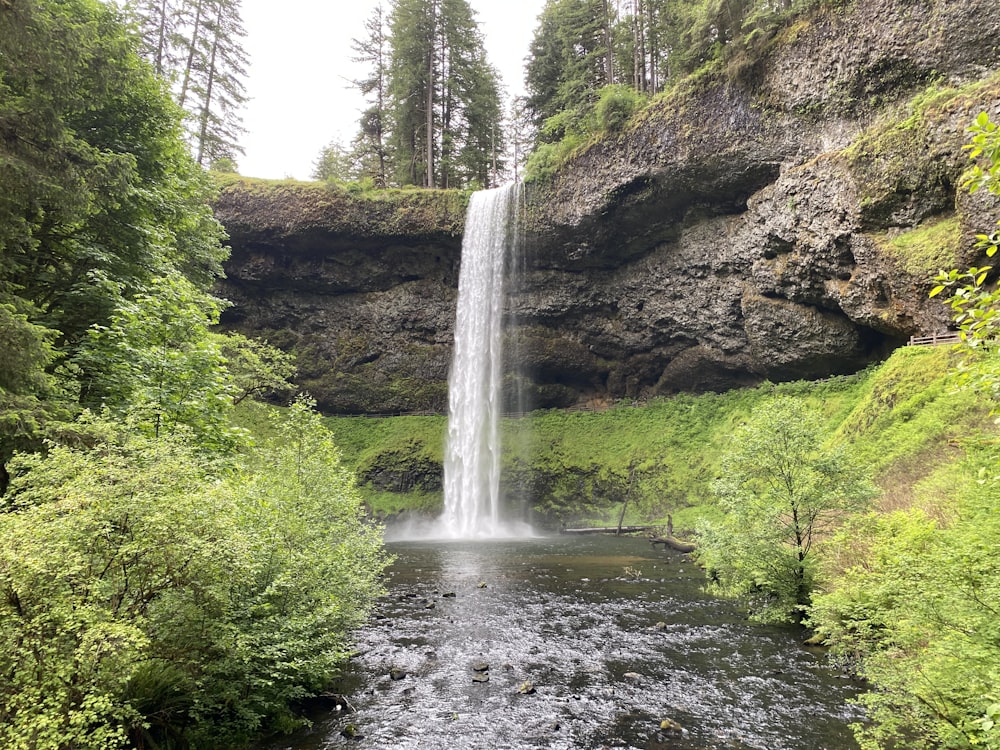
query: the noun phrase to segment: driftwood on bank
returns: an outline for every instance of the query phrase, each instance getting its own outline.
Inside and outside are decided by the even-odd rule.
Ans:
[[[680,540],[670,534],[663,536],[654,536],[650,537],[650,541],[653,545],[662,544],[679,552],[688,553],[695,551],[697,547],[694,543]]]

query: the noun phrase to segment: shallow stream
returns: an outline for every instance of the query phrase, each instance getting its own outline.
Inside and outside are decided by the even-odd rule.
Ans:
[[[682,554],[651,547],[646,540],[602,536],[562,537],[518,541],[390,543],[396,560],[389,573],[387,594],[370,625],[359,633],[359,654],[340,687],[356,711],[329,711],[316,717],[312,729],[267,745],[267,750],[324,750],[329,748],[526,749],[670,748],[676,750],[857,750],[847,724],[859,717],[847,701],[858,688],[826,662],[822,652],[801,646],[802,630],[760,626],[746,622],[732,602],[711,597],[702,592],[703,573]]]

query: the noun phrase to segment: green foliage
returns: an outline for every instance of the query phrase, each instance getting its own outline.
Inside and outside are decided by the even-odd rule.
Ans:
[[[291,389],[290,379],[295,375],[296,369],[293,356],[278,349],[263,341],[248,338],[240,334],[231,332],[223,335],[214,334],[214,339],[225,361],[225,366],[230,379],[229,387],[232,394],[232,401],[235,406],[248,398],[264,399]]]
[[[230,442],[226,414],[230,404],[230,384],[220,349],[208,333],[209,326],[217,323],[223,303],[198,289],[183,277],[154,279],[149,291],[139,294],[118,309],[107,326],[96,325],[76,361],[85,373],[84,403],[112,408],[118,415],[126,415],[154,436],[183,427],[194,430],[203,444],[220,447]]]
[[[621,130],[633,114],[639,110],[644,104],[644,97],[634,89],[628,86],[617,84],[601,89],[595,108],[595,114],[598,127],[606,132],[616,132]]]
[[[289,703],[326,688],[347,656],[349,632],[362,621],[380,590],[378,578],[384,564],[379,529],[362,521],[360,500],[326,430],[308,403],[299,401],[273,425],[275,437],[236,464],[212,464],[178,432],[155,440],[98,420],[79,425],[88,438],[86,447],[53,446],[46,455],[19,456],[5,514],[0,514],[0,743],[12,748],[120,747],[189,742],[198,747],[233,747],[286,714]]]
[[[725,517],[721,523],[704,526],[700,533],[699,557],[724,592],[745,598],[755,619],[774,621],[799,619],[809,602],[815,579],[815,544],[852,514],[860,511],[875,493],[874,488],[841,448],[823,447],[822,419],[791,397],[763,403],[753,411],[748,422],[733,432],[731,446],[722,459],[720,478],[713,485]]]
[[[918,749],[1000,748],[996,687],[1000,682],[1000,572],[995,551],[1000,525],[995,503],[1000,473],[995,440],[977,437],[976,421],[966,418],[958,438],[971,454],[960,472],[950,472],[942,490],[951,502],[936,504],[934,519],[918,508],[864,519],[851,530],[851,537],[834,541],[862,550],[844,566],[827,592],[817,598],[810,617],[813,625],[838,652],[855,660],[859,672],[871,682],[872,690],[860,697],[870,720],[854,728],[864,749],[873,750],[903,746]],[[939,272],[931,297],[949,289],[949,302],[964,341],[977,355],[965,358],[959,370],[959,383],[975,387],[955,394],[965,409],[996,409],[1000,386],[997,348],[996,290],[987,289],[988,267]],[[1000,195],[1000,132],[984,113],[973,124],[972,158],[986,157],[987,164],[974,167],[966,185],[974,190],[984,186]],[[996,254],[998,237],[981,235],[978,243],[988,256]]]
[[[208,204],[212,192],[206,175],[194,164],[181,137],[180,114],[158,80],[133,51],[134,39],[121,22],[114,5],[88,0],[21,0],[0,6],[0,118],[11,135],[0,143],[0,254],[0,304],[15,317],[4,316],[4,335],[25,346],[18,366],[19,387],[0,398],[0,421],[17,426],[0,441],[0,463],[7,461],[13,448],[37,445],[54,414],[64,419],[80,390],[78,370],[69,365],[94,324],[108,326],[112,314],[136,294],[147,291],[154,278],[182,275],[203,290],[221,273],[222,231]],[[0,468],[0,490],[6,483]]]
[[[962,480],[949,488],[958,500],[957,514],[944,523],[934,522],[917,510],[870,517],[833,542],[869,551],[837,580],[837,587],[816,597],[810,622],[838,653],[853,658],[860,673],[871,682],[873,689],[861,697],[870,721],[855,727],[863,748],[909,747],[916,750],[936,748],[999,748],[1000,736],[995,723],[996,686],[1000,683],[1000,569],[995,549],[1000,530],[995,504],[997,479],[981,469],[984,461],[996,467],[996,455],[988,452],[965,463]]]
[[[961,338],[976,354],[964,363],[962,374],[965,382],[996,408],[1000,400],[1000,283],[990,279],[992,269],[989,265],[961,271],[957,269],[940,272],[935,279],[938,283],[929,294],[932,298],[947,290],[951,295],[945,300],[951,307]],[[973,191],[985,188],[996,195],[1000,195],[1000,128],[985,113],[981,113],[970,128],[972,142],[968,148],[972,159],[979,160],[970,171],[964,186]],[[977,235],[977,246],[991,259],[1000,248],[1000,232],[994,232],[989,235]]]

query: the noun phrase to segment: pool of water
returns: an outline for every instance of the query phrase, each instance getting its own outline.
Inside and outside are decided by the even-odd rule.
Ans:
[[[847,702],[858,688],[825,660],[822,652],[802,646],[802,630],[748,624],[733,603],[703,593],[703,573],[684,555],[652,547],[645,540],[602,536],[563,537],[517,541],[399,542],[388,546],[397,559],[388,574],[388,591],[370,624],[357,635],[359,652],[338,687],[355,710],[331,710],[316,716],[310,730],[260,746],[269,750],[317,750],[330,748],[511,749],[669,748],[677,750],[857,750],[848,725],[860,716]]]

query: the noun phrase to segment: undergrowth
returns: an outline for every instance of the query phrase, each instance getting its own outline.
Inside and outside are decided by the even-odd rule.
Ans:
[[[830,443],[846,445],[883,489],[883,502],[891,507],[919,503],[927,508],[942,503],[951,468],[964,454],[964,442],[977,432],[992,429],[987,413],[954,386],[947,373],[955,355],[949,347],[901,348],[884,363],[857,374],[816,382],[770,383],[720,394],[683,394],[635,406],[623,404],[600,412],[548,410],[503,422],[504,494],[531,502],[537,521],[549,527],[616,520],[623,502],[628,502],[627,523],[664,523],[669,513],[678,532],[692,529],[698,520],[715,512],[710,488],[733,432],[761,402],[779,395],[800,399],[822,414]],[[358,474],[362,492],[373,514],[384,517],[408,510],[435,514],[442,508],[441,473],[447,424],[444,416],[404,416],[388,418],[332,418],[327,421],[341,450],[344,463]]]

